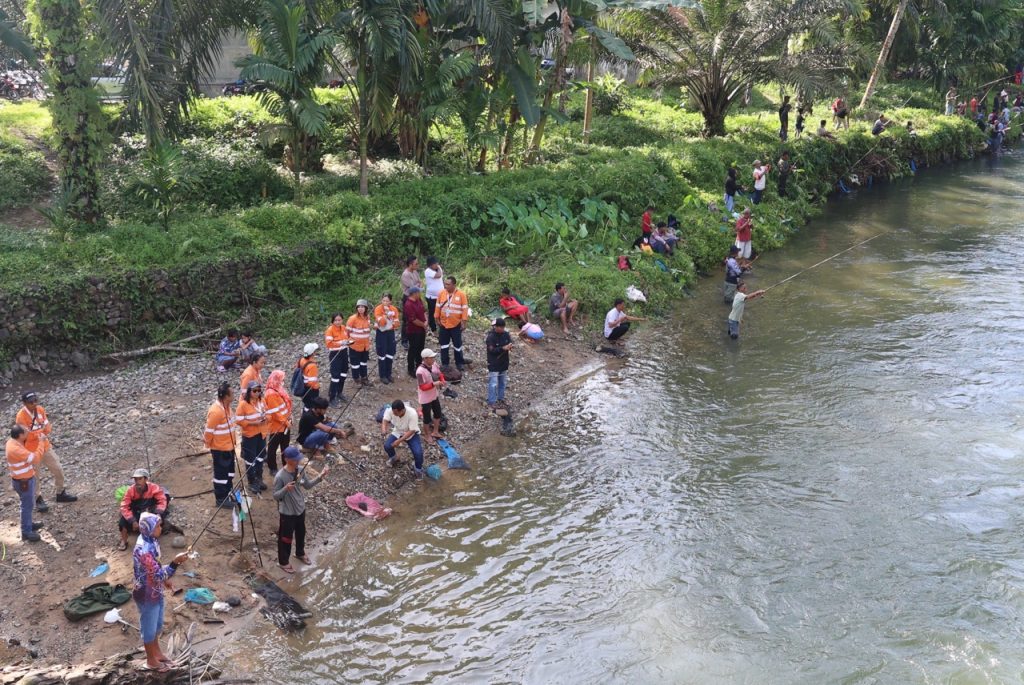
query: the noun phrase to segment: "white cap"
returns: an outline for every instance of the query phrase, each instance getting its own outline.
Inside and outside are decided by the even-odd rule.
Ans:
[[[308,357],[312,355],[319,349],[319,345],[316,343],[307,343],[303,349],[303,356]]]
[[[432,349],[428,348],[424,348],[421,352],[421,358],[436,358],[436,353]]]

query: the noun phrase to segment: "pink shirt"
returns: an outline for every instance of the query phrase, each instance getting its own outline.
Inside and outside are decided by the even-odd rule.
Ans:
[[[416,375],[418,400],[421,405],[425,404],[429,404],[438,398],[438,391],[436,386],[432,386],[429,390],[423,390],[420,386],[425,384],[434,382],[432,372],[421,364],[416,368]],[[439,368],[436,361],[433,368],[439,373]]]

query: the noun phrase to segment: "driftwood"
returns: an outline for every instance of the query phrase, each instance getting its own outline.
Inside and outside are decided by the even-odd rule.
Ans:
[[[0,685],[65,685],[71,683],[75,685],[181,685],[216,680],[221,674],[220,670],[210,664],[211,657],[197,655],[193,648],[192,639],[196,627],[193,622],[183,636],[177,635],[169,640],[166,652],[172,660],[169,671],[163,672],[145,670],[145,657],[140,650],[118,654],[89,664],[73,666],[61,665],[38,667],[17,665],[4,667],[0,672]],[[180,643],[180,648],[175,649],[175,642]]]
[[[223,324],[215,328],[172,342],[159,344],[134,350],[107,354],[104,358],[117,359],[129,359],[147,355],[155,352],[164,351],[194,353],[201,353],[205,350],[181,346],[185,343],[217,333],[227,326],[234,326],[246,320],[244,317],[228,324]]]

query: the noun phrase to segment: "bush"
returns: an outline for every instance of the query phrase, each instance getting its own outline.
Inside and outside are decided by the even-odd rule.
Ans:
[[[44,194],[52,185],[52,175],[45,162],[43,155],[14,140],[0,137],[0,210],[29,205]]]

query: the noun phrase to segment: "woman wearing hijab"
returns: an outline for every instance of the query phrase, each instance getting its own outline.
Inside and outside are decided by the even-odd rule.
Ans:
[[[161,651],[158,640],[163,624],[165,588],[170,588],[170,580],[179,566],[188,560],[188,552],[181,552],[166,566],[161,565],[159,558],[161,553],[158,538],[162,532],[161,519],[158,515],[146,512],[139,517],[139,536],[133,551],[134,576],[133,597],[139,610],[141,635],[147,659],[147,668],[167,672],[170,660]]]
[[[278,469],[277,458],[278,449],[282,451],[290,445],[290,425],[292,414],[293,401],[290,394],[284,386],[285,378],[285,372],[279,369],[273,371],[268,378],[264,400],[269,423],[268,427],[269,433],[267,440],[267,462],[271,473],[276,474]]]

